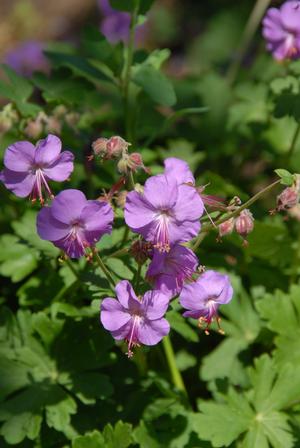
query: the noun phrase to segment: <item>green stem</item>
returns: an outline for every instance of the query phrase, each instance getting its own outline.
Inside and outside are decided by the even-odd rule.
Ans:
[[[102,260],[98,252],[95,251],[93,252],[96,259],[98,265],[101,270],[105,275],[108,281],[113,288],[114,288],[116,283],[115,282],[110,272]]]
[[[69,258],[67,258],[63,260],[65,261],[65,262],[74,275],[78,280],[80,280],[80,276],[77,270],[74,266],[72,262]]]
[[[292,139],[290,147],[287,153],[287,159],[289,160],[291,157],[296,147],[296,144],[299,136],[300,130],[300,122],[299,122],[295,130],[295,132]]]
[[[133,191],[135,188],[135,182],[133,173],[130,169],[129,174],[129,178],[128,176],[129,184],[130,187]]]
[[[230,85],[234,83],[240,66],[243,60],[248,49],[250,43],[257,29],[260,24],[265,12],[271,1],[272,0],[257,0],[250,15],[241,38],[240,43],[236,51],[235,57],[233,61],[229,67],[227,74],[227,79]]]
[[[174,385],[180,391],[187,397],[187,392],[180,372],[176,364],[174,350],[169,336],[167,336],[163,338],[163,346],[165,354]]]
[[[201,231],[192,247],[192,250],[196,250],[204,238],[209,232],[210,230],[215,228],[224,222],[239,215],[243,210],[251,206],[255,202],[262,196],[266,193],[272,189],[282,181],[279,179],[266,187],[257,193],[251,198],[241,206],[232,212],[224,216],[215,222],[215,227],[211,224],[207,224],[202,227]]]
[[[134,49],[135,31],[138,15],[140,0],[135,0],[135,3],[131,18],[129,40],[124,64],[123,75],[123,84],[122,82],[123,89],[124,109],[126,128],[126,137],[128,141],[131,141],[131,133],[130,129],[131,125],[131,118],[129,104],[129,89],[131,77],[131,70],[133,59]]]
[[[115,257],[115,258],[127,255],[128,254],[130,249],[129,247],[124,247],[126,248],[119,249],[114,252],[113,253],[106,256],[105,259],[111,258]]]

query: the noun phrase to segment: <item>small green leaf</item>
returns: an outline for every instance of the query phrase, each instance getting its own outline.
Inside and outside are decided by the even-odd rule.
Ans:
[[[143,64],[137,67],[134,67],[132,80],[136,84],[142,88],[149,96],[153,101],[166,106],[173,106],[176,102],[176,95],[173,86],[171,82],[167,77],[157,70],[152,66],[145,64]]]
[[[132,442],[132,425],[118,421],[114,427],[110,424],[106,425],[103,431],[103,435],[105,439],[106,444],[106,448],[126,448],[130,446]]]
[[[86,434],[82,436],[75,437],[72,441],[72,448],[106,448],[105,441],[101,433],[95,430],[95,431]]]
[[[276,169],[275,172],[281,179],[281,184],[285,185],[290,186],[294,183],[294,175],[291,174],[291,173],[284,169]]]

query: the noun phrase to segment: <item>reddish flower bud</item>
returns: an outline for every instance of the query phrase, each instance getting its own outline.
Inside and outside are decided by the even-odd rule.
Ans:
[[[30,120],[24,130],[24,132],[29,138],[36,139],[40,136],[43,130],[43,125],[41,121],[42,120]]]
[[[124,151],[127,152],[127,149],[130,144],[131,143],[126,142],[122,137],[118,136],[112,136],[107,142],[107,158],[115,158],[120,157],[123,153]]]
[[[244,237],[245,237],[253,230],[254,226],[254,219],[252,214],[249,209],[244,209],[236,219],[235,222],[235,226],[237,233]]]
[[[292,187],[288,187],[283,190],[277,197],[277,210],[280,211],[287,210],[297,205],[297,204],[299,200],[299,191],[293,185]]]
[[[107,145],[108,139],[106,138],[99,138],[92,143],[92,148],[95,155],[101,156],[105,156],[107,152]]]
[[[234,229],[234,218],[230,218],[230,219],[222,223],[218,226],[219,230],[219,236],[222,237],[226,235],[231,234]]]

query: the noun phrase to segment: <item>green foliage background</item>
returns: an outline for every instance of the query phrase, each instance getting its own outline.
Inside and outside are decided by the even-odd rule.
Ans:
[[[0,289],[0,447],[69,448],[184,447],[291,448],[300,446],[300,288],[299,281],[300,243],[299,222],[282,216],[268,216],[267,210],[273,208],[279,188],[254,206],[255,226],[246,248],[235,234],[224,239],[223,244],[216,243],[216,235],[213,231],[196,250],[201,264],[230,274],[235,292],[233,301],[221,310],[225,337],[213,332],[209,337],[199,332],[194,322],[182,319],[176,299],[168,313],[178,368],[182,374],[188,391],[189,401],[173,386],[161,346],[137,350],[133,361],[126,359],[124,346],[116,343],[99,323],[99,307],[101,299],[112,294],[103,273],[84,260],[73,263],[73,268],[60,261],[58,249],[37,237],[35,223],[38,207],[15,197],[1,186]],[[300,165],[300,139],[290,158],[289,152],[300,118],[300,62],[278,65],[265,51],[259,35],[233,86],[228,83],[226,72],[249,11],[238,5],[211,13],[203,32],[184,48],[188,74],[180,78],[166,72],[170,51],[164,48],[149,51],[139,50],[134,54],[130,92],[130,116],[124,117],[120,81],[122,75],[124,50],[121,44],[112,47],[95,28],[87,27],[82,34],[80,47],[54,45],[47,53],[52,66],[51,74],[35,73],[31,79],[23,78],[4,65],[5,79],[0,81],[0,95],[13,104],[20,118],[17,124],[1,138],[1,157],[9,143],[23,139],[26,120],[43,110],[49,115],[59,104],[80,115],[75,128],[63,120],[61,137],[65,146],[76,154],[76,169],[67,187],[83,189],[89,198],[97,197],[119,179],[114,162],[87,164],[86,157],[90,154],[92,141],[99,136],[126,135],[154,175],[161,171],[164,157],[173,156],[187,160],[196,175],[197,185],[209,184],[208,193],[228,198],[237,195],[244,201],[276,178],[274,170],[282,167],[296,173]],[[129,256],[110,256],[123,245],[122,209],[117,209],[113,234],[103,238],[97,246],[111,271],[120,279],[133,279],[137,266]],[[123,1],[112,0],[114,8],[123,8]],[[140,172],[136,179],[143,184],[146,175]],[[142,15],[152,3],[144,1]],[[134,0],[125,6],[130,10],[135,4]]]

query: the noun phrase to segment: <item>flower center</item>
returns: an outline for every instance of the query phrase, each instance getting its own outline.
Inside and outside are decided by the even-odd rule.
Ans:
[[[133,315],[133,321],[128,341],[128,350],[126,354],[127,354],[128,358],[130,358],[133,356],[133,352],[131,349],[132,347],[139,346],[138,335],[138,328],[143,318],[141,313],[139,312],[138,312]]]
[[[169,233],[169,228],[168,230],[169,223],[172,217],[172,211],[168,209],[161,209],[157,214],[155,218],[156,223],[155,228],[154,243],[154,247],[158,249],[161,252],[169,252],[170,248]]]

